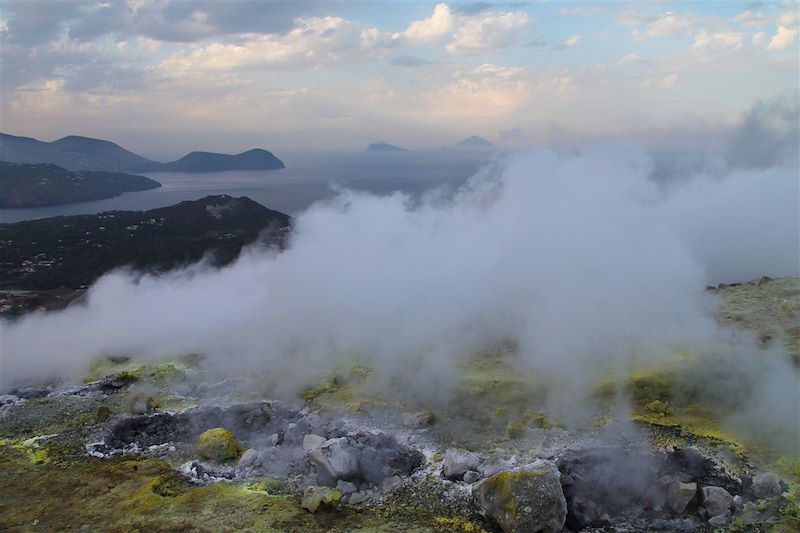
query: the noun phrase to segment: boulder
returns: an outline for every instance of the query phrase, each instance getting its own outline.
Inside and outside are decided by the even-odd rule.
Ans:
[[[675,480],[666,485],[665,496],[665,501],[668,508],[672,510],[676,514],[682,514],[685,510],[688,504],[697,493],[697,484],[693,482],[691,483],[685,483]]]
[[[753,478],[753,494],[758,499],[768,499],[780,497],[783,491],[778,475],[772,472],[768,472],[757,475]]]
[[[327,440],[323,437],[315,434],[308,434],[303,437],[302,446],[305,451],[309,451],[322,445]]]
[[[328,440],[318,447],[308,451],[308,458],[334,481],[341,480],[348,480],[357,477],[359,473],[357,450],[349,444],[346,437],[341,437]]]
[[[219,462],[236,458],[239,453],[239,446],[232,432],[226,429],[220,427],[209,430],[200,435],[198,451],[202,457]]]
[[[483,477],[490,477],[502,471],[515,469],[516,463],[515,458],[510,459],[506,459],[498,457],[489,457],[478,467],[478,473]]]
[[[553,463],[541,460],[516,470],[501,472],[484,480],[473,486],[473,499],[478,508],[491,519],[506,533],[538,532],[547,533],[560,532],[564,526],[567,513],[567,506],[560,482],[560,473]]]
[[[710,517],[715,517],[723,514],[728,511],[733,503],[733,498],[728,491],[723,488],[715,486],[706,486],[701,489],[703,505]]]
[[[0,405],[13,404],[19,401],[20,399],[18,396],[9,394],[4,394],[6,395],[0,395]]]
[[[454,448],[447,449],[443,463],[443,474],[446,478],[453,479],[462,479],[465,473],[469,470],[477,470],[481,462],[480,457],[471,452]]]
[[[245,451],[240,458],[238,464],[238,468],[243,469],[250,469],[255,468],[261,466],[263,461],[263,457],[261,453],[254,449],[250,448]]]
[[[474,483],[481,479],[481,475],[477,472],[473,470],[468,470],[463,476],[463,481],[467,483]]]
[[[310,486],[305,489],[301,504],[302,507],[312,513],[320,509],[326,509],[335,508],[341,500],[343,495],[341,491],[337,489],[329,487]]]
[[[403,479],[399,476],[395,475],[395,476],[388,477],[383,480],[381,487],[382,493],[389,494],[400,488],[404,485]]]

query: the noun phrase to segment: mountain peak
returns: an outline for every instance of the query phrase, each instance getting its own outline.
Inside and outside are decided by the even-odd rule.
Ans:
[[[454,145],[454,146],[458,148],[479,149],[485,149],[494,148],[493,144],[487,140],[477,135],[473,135],[461,141]]]

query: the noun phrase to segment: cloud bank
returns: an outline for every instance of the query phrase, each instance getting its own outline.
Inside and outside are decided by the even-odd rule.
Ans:
[[[713,317],[715,301],[703,288],[709,282],[744,280],[765,276],[798,275],[798,183],[792,170],[737,171],[724,178],[694,180],[674,190],[665,190],[647,178],[653,163],[639,150],[605,146],[564,154],[542,151],[510,155],[478,174],[453,197],[432,196],[416,203],[402,194],[380,196],[344,191],[332,201],[314,205],[298,217],[290,248],[278,255],[249,252],[229,267],[214,271],[201,265],[155,278],[117,271],[102,278],[89,292],[87,305],[57,313],[32,315],[12,323],[0,323],[2,384],[6,385],[47,374],[80,373],[93,358],[108,353],[154,357],[201,352],[221,368],[247,373],[271,371],[289,386],[340,361],[361,360],[384,376],[427,387],[458,363],[498,343],[513,343],[522,361],[550,380],[563,395],[554,400],[574,401],[593,372],[663,361],[676,343],[701,349],[720,339]]]

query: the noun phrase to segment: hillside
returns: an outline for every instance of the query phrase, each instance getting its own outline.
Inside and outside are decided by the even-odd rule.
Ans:
[[[26,137],[21,137],[0,133],[0,160],[17,163],[47,163],[59,166],[69,170],[146,171],[160,164],[127,150],[109,141],[77,136],[68,136],[49,143]]]
[[[406,149],[390,144],[383,142],[379,142],[377,143],[373,143],[368,145],[367,152],[400,152],[407,151]]]
[[[44,142],[33,138],[21,137],[0,133],[0,161],[31,164],[54,164],[71,171],[88,170],[146,172],[166,171],[185,172],[210,172],[240,170],[269,170],[285,168],[284,163],[269,151],[261,149],[253,149],[234,155],[209,152],[192,152],[180,159],[166,163],[151,160],[129,151],[110,141],[78,136],[68,136],[52,142]]]
[[[74,172],[53,164],[29,164],[11,163],[0,161],[0,208],[20,208],[49,206],[110,198],[117,196],[125,192],[149,190],[162,186],[157,181],[141,176],[105,171],[92,171],[82,170]]]
[[[270,152],[262,149],[254,149],[235,155],[231,155],[206,152],[193,152],[176,161],[164,164],[157,169],[161,171],[192,172],[210,172],[240,170],[248,171],[253,170],[269,170],[286,168],[284,163]]]
[[[106,272],[125,265],[141,271],[161,271],[198,261],[207,254],[213,253],[213,264],[226,264],[237,258],[242,247],[255,241],[264,231],[261,242],[269,246],[282,246],[285,234],[291,223],[290,216],[266,208],[246,197],[236,198],[223,195],[182,202],[172,206],[145,211],[113,211],[92,215],[64,216],[0,225],[0,289],[31,289],[78,288],[89,284]]]

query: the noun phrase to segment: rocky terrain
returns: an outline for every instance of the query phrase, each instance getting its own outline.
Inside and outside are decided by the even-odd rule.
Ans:
[[[514,368],[507,348],[482,355],[459,370],[457,391],[447,402],[427,405],[389,385],[374,386],[374,372],[354,361],[292,395],[278,393],[280,377],[266,373],[222,376],[210,370],[201,354],[192,354],[153,363],[109,355],[87,370],[82,383],[27,384],[0,395],[0,529],[11,531],[518,531],[796,531],[800,524],[800,459],[795,452],[778,451],[766,442],[721,426],[724,406],[704,404],[702,393],[681,382],[684,371],[698,372],[698,361],[617,378],[629,401],[630,415],[619,417],[601,409],[591,422],[568,424],[550,418],[538,403],[535,382]],[[797,346],[796,318],[800,315],[800,279],[787,278],[711,288],[720,298],[719,320],[762,335],[768,324],[771,337],[761,342],[784,342],[792,349]],[[613,407],[605,383],[597,390],[596,405]]]

